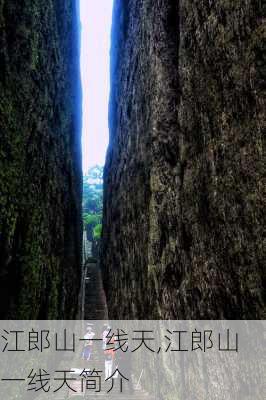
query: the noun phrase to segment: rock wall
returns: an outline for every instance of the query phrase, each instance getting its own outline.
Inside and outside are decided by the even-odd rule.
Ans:
[[[63,318],[70,319],[76,316],[81,270],[81,175],[80,128],[79,32],[78,17],[75,0],[26,0],[20,1],[0,0],[0,318],[32,319],[36,318],[51,319]]]
[[[110,318],[139,318],[220,319],[265,318],[265,251],[263,245],[263,226],[265,222],[265,186],[263,182],[263,152],[265,120],[265,67],[266,47],[265,6],[261,1],[147,0],[115,0],[112,39],[112,86],[110,104],[110,144],[105,169],[105,183],[102,263]]]

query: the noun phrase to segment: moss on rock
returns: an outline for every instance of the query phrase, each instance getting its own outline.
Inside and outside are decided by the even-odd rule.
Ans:
[[[22,2],[0,0],[0,128],[1,134],[0,153],[0,318],[18,318],[22,319],[41,318],[75,318],[76,314],[81,270],[81,175],[80,124],[79,34],[78,20],[75,2],[68,0],[26,0]]]

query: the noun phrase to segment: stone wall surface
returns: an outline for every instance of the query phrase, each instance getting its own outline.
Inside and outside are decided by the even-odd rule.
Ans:
[[[110,104],[110,142],[105,169],[103,239],[102,263],[110,318],[246,319],[265,318],[265,243],[263,234],[265,222],[265,191],[263,150],[265,129],[265,68],[266,50],[265,3],[259,0],[217,0],[213,1],[197,0],[115,0],[112,39],[112,84]]]
[[[81,271],[81,164],[80,141],[80,90],[79,67],[79,27],[75,0],[0,0],[0,318],[35,319],[75,318],[76,314]]]

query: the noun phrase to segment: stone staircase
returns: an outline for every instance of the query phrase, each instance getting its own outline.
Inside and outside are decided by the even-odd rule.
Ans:
[[[84,320],[108,320],[108,313],[105,294],[103,286],[101,272],[99,266],[95,263],[87,263],[85,268],[84,297]]]
[[[87,235],[85,231],[83,233],[83,265],[85,265],[85,264],[88,259],[88,258],[92,256],[92,243],[87,240]]]
[[[84,320],[91,324],[96,335],[95,337],[100,338],[103,333],[94,329],[94,321],[108,321],[108,312],[102,278],[101,271],[96,262],[92,262],[87,239],[84,236],[84,254],[87,258],[84,262],[83,285],[83,292],[82,296],[83,300],[82,308],[83,310],[82,314]],[[58,400],[69,399],[73,400],[78,399],[96,399],[127,400],[155,400],[155,398],[143,390],[138,383],[138,377],[134,377],[133,381],[134,393],[132,394],[128,393],[127,385],[125,383],[122,394],[118,391],[114,392],[106,393],[112,383],[104,381],[104,370],[105,370],[101,343],[99,342],[94,344],[91,360],[81,362],[81,367],[87,369],[94,369],[99,371],[103,371],[102,384],[102,391],[96,394],[95,391],[88,391],[85,393],[76,394],[70,391],[64,394],[64,396],[58,397]],[[116,387],[119,387],[118,382],[116,382]],[[114,380],[118,381],[119,379]]]

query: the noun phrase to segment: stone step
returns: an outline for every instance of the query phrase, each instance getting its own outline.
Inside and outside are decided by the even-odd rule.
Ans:
[[[84,319],[88,321],[95,320],[104,320],[108,319],[108,315],[106,301],[103,286],[101,272],[97,265],[98,264],[87,264],[85,274],[84,295],[83,293],[84,305]],[[68,399],[94,399],[129,400],[156,400],[152,396],[140,389],[136,389],[134,394],[123,393],[113,394],[109,393],[107,396],[106,392],[97,393],[93,392],[85,395],[71,395]],[[104,371],[104,363],[102,359],[101,347],[96,346],[93,350],[91,359],[87,365],[84,361],[84,364],[88,368],[90,362],[94,368]]]
[[[85,275],[85,284],[84,291],[85,289],[84,298],[84,320],[102,320],[107,319],[107,308],[103,286],[102,281],[101,272],[99,268],[96,263],[92,263],[87,265]]]

